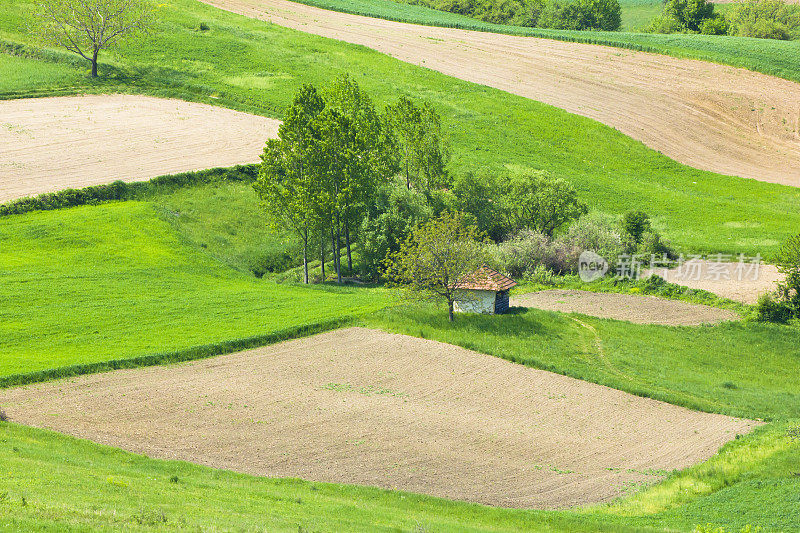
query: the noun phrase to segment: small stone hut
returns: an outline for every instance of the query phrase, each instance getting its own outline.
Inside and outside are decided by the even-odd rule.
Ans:
[[[474,272],[466,276],[455,285],[456,291],[453,311],[489,314],[498,314],[506,312],[509,307],[509,290],[518,284],[515,281],[484,265]]]

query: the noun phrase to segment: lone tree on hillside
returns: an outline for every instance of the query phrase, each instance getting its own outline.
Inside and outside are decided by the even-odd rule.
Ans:
[[[447,301],[450,321],[454,321],[454,304],[458,282],[481,266],[485,261],[484,243],[481,234],[475,226],[465,225],[463,215],[446,213],[422,225],[417,227],[401,246],[399,251],[389,254],[386,260],[387,276],[396,285],[405,287],[413,297],[424,299],[443,299]]]
[[[100,51],[110,48],[125,38],[147,31],[153,23],[154,13],[152,5],[146,0],[38,0],[36,4],[37,13],[41,23],[34,30],[47,43],[65,48],[91,62],[91,74],[93,78],[98,76],[98,56]]]

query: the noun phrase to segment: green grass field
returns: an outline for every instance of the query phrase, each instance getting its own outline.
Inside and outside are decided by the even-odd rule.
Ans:
[[[188,243],[157,213],[155,205],[145,202],[125,202],[11,216],[0,219],[0,278],[0,376],[29,373],[54,368],[172,352],[196,346],[235,340],[328,322],[377,309],[391,301],[387,290],[358,288],[281,286],[234,270]]]
[[[161,8],[159,30],[141,44],[125,46],[116,54],[106,54],[101,70],[107,77],[95,83],[86,78],[87,66],[62,53],[44,51],[31,47],[30,35],[22,31],[30,6],[27,0],[12,0],[0,15],[0,39],[24,43],[15,53],[29,55],[25,58],[0,52],[0,72],[17,72],[0,83],[0,97],[106,91],[142,92],[219,104],[279,118],[293,93],[304,81],[322,85],[341,72],[357,73],[357,80],[382,106],[402,93],[431,101],[442,114],[453,147],[453,173],[480,167],[500,168],[507,165],[546,169],[573,182],[585,199],[598,209],[617,214],[636,206],[651,213],[658,228],[680,249],[706,252],[769,254],[800,225],[800,214],[796,209],[800,192],[793,188],[722,176],[682,166],[608,127],[520,97],[465,82],[395,60],[365,48],[316,37],[219,11],[191,0],[178,0]],[[201,21],[211,25],[209,32],[198,31]]]
[[[247,183],[223,183],[160,191],[130,201],[0,217],[0,381],[22,374],[34,379],[102,369],[104,364],[155,364],[219,353],[351,322],[449,342],[515,361],[697,409],[773,421],[754,433],[731,442],[709,461],[669,476],[664,482],[608,505],[553,512],[500,509],[372,488],[253,477],[190,464],[156,460],[49,432],[0,422],[0,530],[33,531],[95,530],[188,531],[689,531],[707,522],[736,531],[751,525],[767,531],[800,531],[800,439],[792,437],[800,424],[798,327],[741,323],[699,328],[647,326],[530,310],[501,317],[460,317],[451,329],[442,310],[426,306],[396,307],[396,295],[385,288],[283,285],[252,275],[253,261],[281,257],[282,249],[296,245],[289,234],[269,230]],[[652,213],[656,227],[684,250],[767,253],[799,226],[797,189],[720,176],[681,166],[609,128],[544,105],[401,63],[365,48],[334,42],[221,12],[191,0],[177,0],[161,7],[158,31],[143,44],[131,45],[105,57],[106,79],[89,81],[85,64],[62,53],[37,48],[23,29],[31,8],[28,0],[9,0],[0,17],[0,97],[115,91],[181,97],[279,117],[291,94],[304,82],[322,83],[347,70],[383,105],[400,93],[428,99],[442,112],[454,147],[454,171],[511,164],[546,169],[571,180],[593,207],[617,214],[634,205]],[[686,46],[707,41],[686,36],[643,36]],[[741,48],[742,58],[757,57],[760,45]],[[200,21],[210,25],[211,31],[199,32]],[[751,223],[731,234],[737,222]],[[390,3],[368,0],[385,10]]]

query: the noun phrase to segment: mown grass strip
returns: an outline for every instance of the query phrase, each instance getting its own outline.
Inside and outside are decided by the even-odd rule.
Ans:
[[[80,364],[34,372],[9,375],[0,378],[0,388],[6,388],[107,371],[171,364],[212,357],[265,346],[288,340],[310,336],[350,325],[354,322],[354,317],[349,316],[331,320],[289,328],[266,334],[208,344],[175,351],[136,357],[112,360],[86,364]]]

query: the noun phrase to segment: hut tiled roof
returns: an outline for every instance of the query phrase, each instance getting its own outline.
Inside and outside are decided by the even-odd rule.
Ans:
[[[499,273],[499,272],[484,265],[455,284],[455,288],[460,289],[479,290],[504,291],[514,287],[518,284],[512,279]]]

